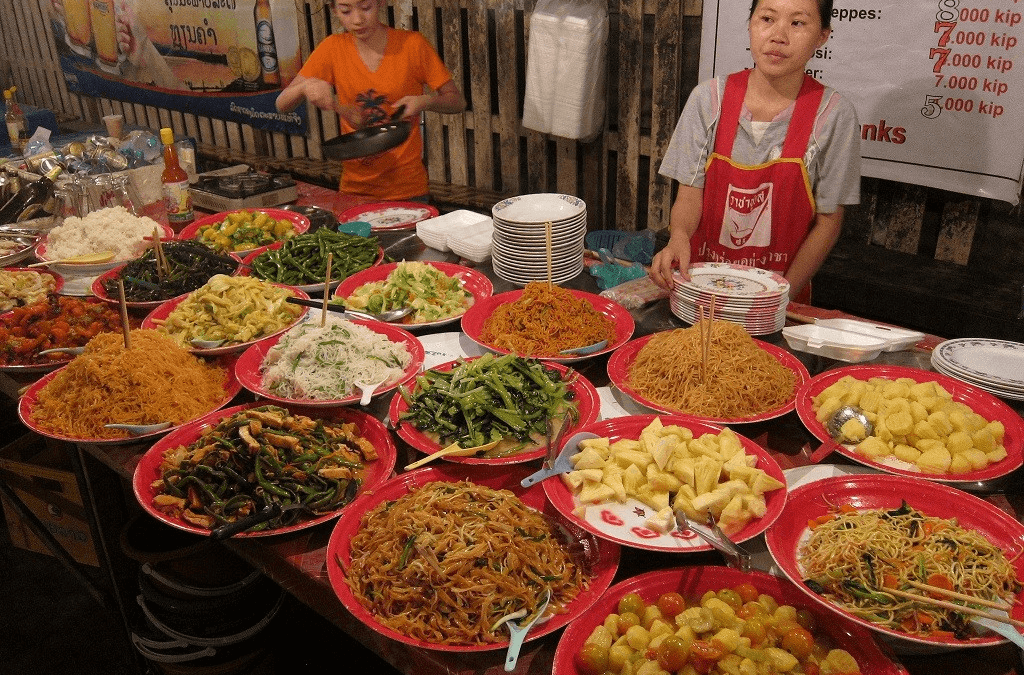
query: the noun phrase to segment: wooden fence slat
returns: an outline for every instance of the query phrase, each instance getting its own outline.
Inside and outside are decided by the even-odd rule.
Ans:
[[[980,200],[976,198],[957,197],[948,200],[943,207],[939,235],[936,246],[935,258],[964,265],[968,264],[972,245],[980,213]]]
[[[517,194],[520,190],[519,157],[519,141],[520,123],[517,96],[519,88],[519,74],[516,64],[517,54],[516,35],[517,31],[515,9],[511,0],[499,0],[494,6],[497,80],[498,91],[497,132],[499,136],[499,164],[500,190],[507,194]]]
[[[652,90],[652,112],[649,157],[650,192],[648,198],[646,223],[638,223],[638,229],[667,227],[673,198],[671,181],[659,175],[658,171],[664,151],[668,146],[679,115],[679,83],[681,76],[680,56],[682,51],[682,19],[679,3],[674,0],[658,0],[654,20]]]
[[[464,72],[461,9],[459,0],[439,0],[437,4],[442,9],[442,21],[441,30],[443,37],[443,58],[455,81],[460,84],[465,81]],[[449,115],[441,116],[435,113],[427,113],[428,125],[431,117],[440,118],[447,129],[447,139],[449,151],[449,182],[461,185],[469,185],[469,159],[465,119],[465,115]],[[478,166],[475,174],[479,177],[480,170]]]
[[[636,83],[641,81],[641,60],[635,56],[642,53],[643,46],[642,31],[643,27],[642,0],[622,0],[620,4],[618,54],[619,67],[618,71],[619,83],[618,116],[617,123],[619,143],[617,150],[616,187],[615,199],[616,207],[614,216],[617,229],[632,231],[637,230],[636,190],[630,188],[637,185],[638,175],[640,126],[639,121],[641,110],[640,87],[626,86],[626,83]]]
[[[462,65],[468,71],[472,93],[473,148],[476,187],[488,190],[494,188],[494,160],[491,130],[491,61],[489,51],[489,10],[484,2],[472,3],[467,13],[467,30],[469,42],[469,52],[472,56],[471,61]]]

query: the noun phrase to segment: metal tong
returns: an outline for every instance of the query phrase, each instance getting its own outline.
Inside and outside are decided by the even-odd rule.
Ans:
[[[674,514],[677,522],[677,529],[682,532],[688,529],[700,536],[703,540],[722,553],[725,557],[729,566],[743,572],[750,571],[750,554],[744,549],[731,540],[721,529],[716,522],[712,513],[708,510],[707,525],[702,525],[688,520],[683,512],[676,510]]]

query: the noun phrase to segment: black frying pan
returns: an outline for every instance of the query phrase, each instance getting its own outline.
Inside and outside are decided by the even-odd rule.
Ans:
[[[411,132],[412,126],[410,122],[401,119],[405,109],[404,105],[398,107],[389,120],[383,124],[363,128],[337,137],[322,144],[324,158],[335,160],[349,160],[376,154],[393,148],[404,142]]]

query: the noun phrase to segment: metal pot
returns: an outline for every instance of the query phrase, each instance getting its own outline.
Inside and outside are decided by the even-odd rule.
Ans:
[[[397,120],[374,126],[363,128],[337,137],[322,144],[323,153],[325,158],[335,160],[349,160],[376,154],[389,150],[403,143],[410,135],[412,128],[412,123],[404,120]]]

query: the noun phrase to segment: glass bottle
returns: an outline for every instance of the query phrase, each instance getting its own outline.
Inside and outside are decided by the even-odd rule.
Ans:
[[[175,147],[173,132],[171,128],[162,128],[160,134],[164,148],[163,152],[164,166],[161,178],[168,219],[169,224],[176,233],[194,220],[194,214],[189,186],[188,175],[180,165]]]
[[[27,126],[25,116],[20,106],[14,96],[17,87],[12,87],[4,91],[4,96],[6,109],[5,116],[5,121],[10,143],[12,147],[17,154],[22,154],[24,151],[24,146],[27,140]]]
[[[269,0],[256,0],[253,11],[257,44],[257,51],[261,67],[261,73],[264,84],[274,88],[281,85],[280,71],[273,28],[273,22]]]

